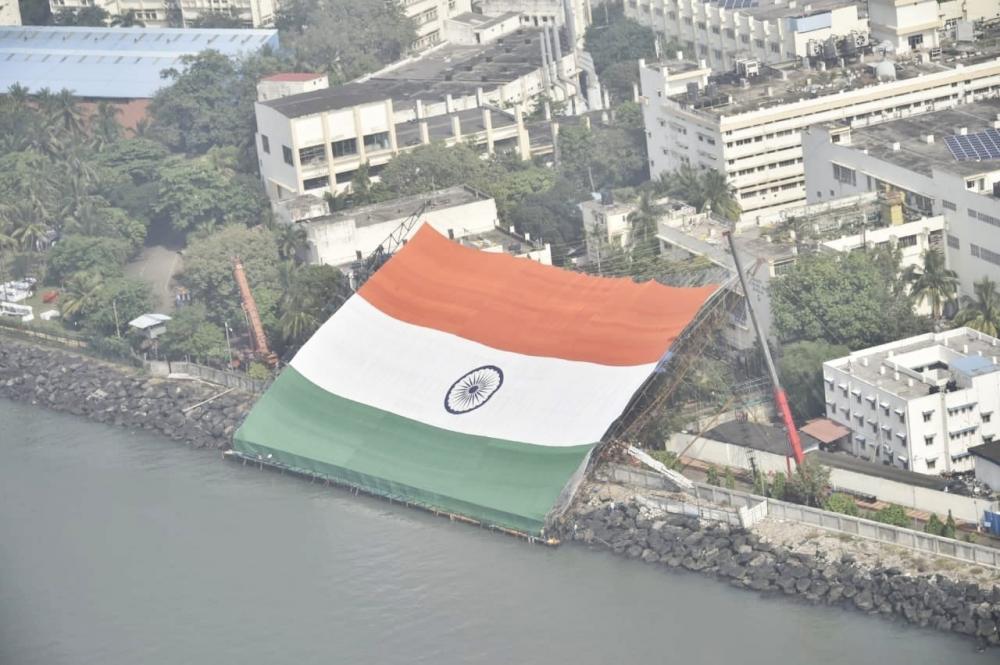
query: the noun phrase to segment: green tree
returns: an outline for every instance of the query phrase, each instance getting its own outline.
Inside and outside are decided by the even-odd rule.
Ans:
[[[735,489],[735,478],[732,470],[730,467],[726,467],[724,474],[724,487],[731,490]]]
[[[95,115],[90,120],[91,132],[95,147],[101,150],[121,139],[123,131],[118,119],[122,112],[120,107],[106,101],[102,101],[98,103]]]
[[[65,132],[71,136],[78,137],[82,135],[84,128],[84,118],[83,113],[73,92],[68,89],[61,89],[56,96],[56,107],[52,120],[60,125]]]
[[[295,268],[287,280],[288,284],[280,304],[280,318],[278,324],[287,351],[293,351],[303,344],[341,305],[350,296],[351,292],[346,280],[340,271],[326,265],[311,265]]]
[[[1000,334],[1000,294],[997,290],[996,283],[987,277],[973,284],[975,298],[963,297],[963,306],[955,320],[958,325],[968,326],[985,334],[993,336]]]
[[[780,339],[785,342],[812,340],[846,345],[851,349],[863,348],[888,342],[926,331],[927,323],[913,314],[912,301],[905,293],[895,267],[878,253],[852,252],[845,254],[821,253],[798,257],[796,263],[784,274],[771,282],[771,298],[774,324]]]
[[[706,480],[707,484],[717,486],[721,486],[721,483],[718,470],[714,465],[708,467],[706,474]]]
[[[639,184],[648,178],[648,163],[646,157],[644,136],[641,131],[617,126],[604,127],[596,125],[589,129],[581,125],[567,125],[560,128],[559,136],[560,156],[559,169],[563,176],[576,185],[582,192],[591,191],[591,180],[597,191]]]
[[[238,17],[231,13],[222,11],[202,12],[197,18],[190,22],[189,27],[193,28],[210,29],[237,29],[246,27],[245,22]]]
[[[845,346],[832,344],[825,341],[800,341],[787,344],[783,347],[778,367],[782,383],[788,395],[791,408],[797,420],[801,422],[825,414],[825,394],[822,369],[823,362],[848,355],[849,349]]]
[[[485,165],[475,150],[464,144],[449,147],[442,143],[432,143],[398,155],[388,162],[380,175],[381,180],[385,187],[399,195],[417,194],[459,185],[476,178],[483,172]]]
[[[113,336],[125,336],[128,332],[128,322],[133,319],[153,310],[153,298],[149,284],[143,280],[125,277],[118,277],[104,281],[91,306],[83,310],[78,318],[81,325],[89,334],[107,337]]]
[[[169,151],[159,142],[143,138],[135,138],[115,143],[108,147],[95,157],[98,165],[111,171],[116,175],[125,175],[131,180],[130,184],[138,184],[154,181],[158,176],[158,171],[161,165],[168,157]]]
[[[785,489],[785,500],[809,506],[819,507],[823,505],[829,492],[830,482],[830,469],[810,460],[806,459],[799,465],[795,472],[787,481]]]
[[[896,526],[908,528],[912,526],[912,520],[907,514],[903,507],[896,504],[890,504],[873,513],[868,514],[868,518],[875,521]]]
[[[632,89],[631,83],[638,78],[637,60],[641,58],[652,60],[656,58],[655,42],[656,36],[652,29],[642,25],[632,19],[620,18],[607,25],[592,24],[587,30],[584,36],[585,49],[591,54],[598,75],[604,85],[609,85],[616,101],[631,99]],[[605,74],[610,68],[612,75],[605,79]],[[621,67],[627,62],[631,67]]]
[[[60,302],[60,309],[62,317],[67,320],[75,321],[93,309],[99,301],[99,295],[104,286],[104,278],[98,273],[85,273],[81,272],[74,275],[69,279],[61,295]]]
[[[58,242],[48,254],[47,265],[47,281],[54,284],[63,282],[76,273],[85,272],[99,275],[103,278],[120,276],[128,257],[130,248],[127,242],[118,239],[71,235]]]
[[[130,10],[122,14],[116,15],[111,19],[110,24],[111,27],[145,27],[145,23],[139,19],[135,10]]]
[[[932,513],[925,526],[924,531],[933,535],[941,535],[944,527],[944,524],[937,515]]]
[[[951,511],[949,509],[946,520],[941,530],[940,535],[947,538],[956,538],[956,532],[957,526]]]
[[[860,512],[855,501],[851,496],[841,493],[834,492],[828,496],[823,505],[825,510],[840,513],[851,516],[859,516]]]
[[[179,277],[180,283],[189,289],[195,302],[205,305],[210,320],[219,325],[228,320],[232,327],[241,327],[244,320],[240,294],[233,277],[233,256],[240,257],[259,310],[270,338],[275,337],[278,303],[283,291],[279,276],[279,259],[277,241],[272,231],[260,226],[251,229],[233,225],[199,237],[186,251],[183,270]]]
[[[109,13],[102,8],[93,6],[89,6],[78,9],[62,9],[55,13],[52,18],[52,24],[62,26],[99,27],[106,27],[108,23]]]
[[[287,260],[298,260],[307,247],[307,234],[306,230],[302,225],[296,224],[288,224],[280,227],[278,234],[278,251],[282,259]]]
[[[937,320],[941,318],[944,305],[954,300],[957,294],[959,284],[959,280],[956,272],[947,268],[944,252],[940,249],[930,248],[924,252],[921,267],[910,266],[903,272],[903,280],[909,286],[910,294],[917,303],[926,302],[930,305],[933,319]]]
[[[158,338],[159,350],[165,357],[178,360],[188,358],[197,363],[217,365],[228,362],[228,353],[224,331],[220,326],[209,320],[204,304],[195,303],[179,310],[167,324],[165,332]]]
[[[289,0],[281,3],[276,23],[280,31],[282,46],[294,52],[296,64],[302,70],[328,72],[332,83],[347,81],[396,61],[409,50],[416,38],[414,22],[406,16],[400,3],[370,2],[349,2],[345,0]]]
[[[787,480],[785,474],[781,472],[778,472],[774,474],[771,484],[770,496],[778,500],[784,500],[786,493],[786,488]]]
[[[51,25],[53,21],[51,9],[48,0],[20,0],[20,14],[23,25]]]
[[[215,146],[234,146],[239,150],[244,170],[250,172],[255,170],[254,142],[255,120],[253,105],[256,99],[256,85],[259,79],[283,68],[286,64],[281,58],[265,53],[239,60],[233,60],[215,51],[208,50],[195,55],[182,57],[182,68],[165,70],[164,75],[171,83],[156,93],[148,108],[152,121],[149,132],[174,151],[200,155]]]

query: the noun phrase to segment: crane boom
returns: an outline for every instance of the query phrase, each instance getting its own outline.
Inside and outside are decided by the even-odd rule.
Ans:
[[[266,336],[255,300],[252,293],[242,262],[237,255],[232,258],[233,264],[233,274],[241,295],[242,305],[250,325],[250,329],[255,355],[265,361],[268,366],[273,367],[277,364],[277,356],[269,349]]]
[[[355,264],[353,272],[355,290],[359,289],[392,255],[398,248],[404,244],[425,210],[430,204],[430,200],[425,200],[417,210],[404,220],[366,257]]]
[[[776,405],[786,429],[786,433],[796,464],[801,465],[804,459],[800,439],[792,417],[786,393],[782,387],[773,361],[767,341],[763,334],[752,303],[751,295],[733,237],[732,232],[726,231],[726,235],[747,306],[756,336],[761,345],[772,384]]]

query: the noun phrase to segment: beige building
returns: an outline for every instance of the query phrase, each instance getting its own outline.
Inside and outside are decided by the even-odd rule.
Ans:
[[[436,45],[447,40],[446,27],[448,20],[471,11],[471,0],[398,0],[401,4],[405,15],[413,20],[416,29],[417,37],[413,47],[419,50]]]
[[[3,0],[0,4],[0,26],[17,26],[21,25],[21,17],[18,0]]]
[[[581,73],[574,50],[561,51],[555,31],[520,29],[485,46],[445,44],[345,85],[269,99],[256,103],[257,145],[260,173],[272,202],[279,202],[303,193],[346,192],[359,168],[366,164],[371,176],[377,178],[382,167],[397,154],[437,141],[450,145],[460,142],[481,146],[487,153],[512,152],[527,160],[533,153],[552,151],[551,137],[558,127],[548,124],[533,132],[525,121],[525,113],[533,111],[539,98],[565,102],[572,115],[587,108]]]

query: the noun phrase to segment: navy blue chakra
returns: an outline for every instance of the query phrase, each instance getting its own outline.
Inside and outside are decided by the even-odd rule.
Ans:
[[[445,409],[452,414],[463,414],[474,410],[484,405],[499,389],[503,383],[503,373],[501,369],[492,365],[487,365],[479,367],[468,372],[453,383],[446,394],[444,402]]]

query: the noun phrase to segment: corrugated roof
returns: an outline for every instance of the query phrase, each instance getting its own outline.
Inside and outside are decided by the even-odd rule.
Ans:
[[[275,30],[65,27],[45,26],[0,26],[0,91],[18,83],[33,92],[46,88],[56,91],[66,88],[81,97],[125,99],[151,97],[165,82],[159,74],[165,69],[182,67],[181,57],[211,49],[232,57],[258,51],[265,47],[278,48],[278,36]]]

